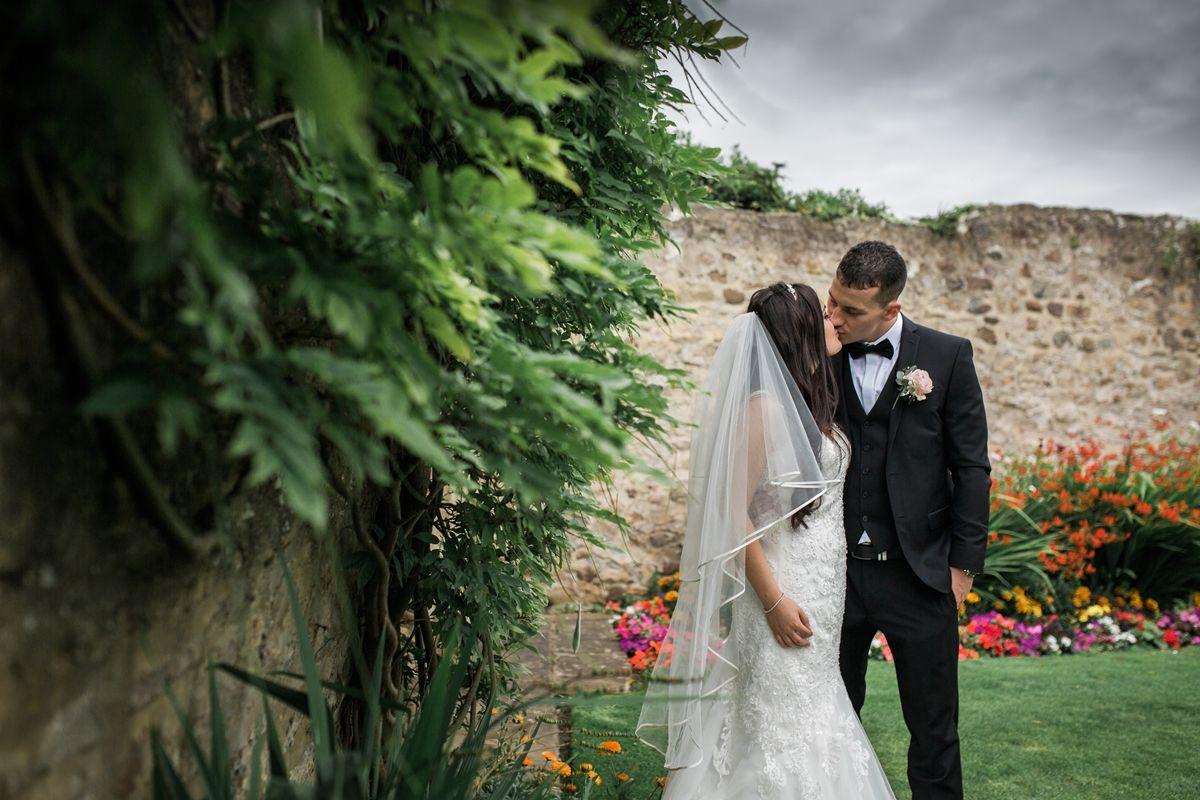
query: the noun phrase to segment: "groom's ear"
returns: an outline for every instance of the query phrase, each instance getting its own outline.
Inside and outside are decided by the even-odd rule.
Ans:
[[[901,303],[897,300],[892,300],[885,308],[885,319],[889,322],[894,322],[894,321],[901,310]]]

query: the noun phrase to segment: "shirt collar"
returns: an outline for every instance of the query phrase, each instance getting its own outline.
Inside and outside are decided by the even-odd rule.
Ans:
[[[877,339],[865,344],[874,345],[885,340],[891,342],[894,351],[898,353],[903,326],[904,317],[899,312],[893,324],[885,334]]]

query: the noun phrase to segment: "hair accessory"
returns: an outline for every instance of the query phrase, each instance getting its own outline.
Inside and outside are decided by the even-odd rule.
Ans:
[[[795,299],[797,298],[797,292],[794,286],[790,283],[785,283],[786,288],[790,292],[791,296]]]

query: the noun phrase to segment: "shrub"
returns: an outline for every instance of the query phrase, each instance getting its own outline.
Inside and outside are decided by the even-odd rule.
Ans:
[[[1069,596],[1079,585],[1097,594],[1110,594],[1119,587],[1136,585],[1141,591],[1163,603],[1181,599],[1200,588],[1200,444],[1186,444],[1171,436],[1155,443],[1141,431],[1129,439],[1119,452],[1105,452],[1093,439],[1074,446],[1048,443],[1030,458],[1008,462],[993,487],[990,541],[984,573],[976,582],[978,591],[989,598],[1016,585],[1036,586],[1039,590]],[[1164,432],[1170,424],[1161,420],[1157,424]]]
[[[781,185],[780,174],[784,164],[775,162],[770,168],[758,165],[743,154],[736,144],[727,155],[722,166],[716,173],[711,186],[710,200],[725,203],[733,207],[757,211],[769,211],[788,210],[788,194]]]
[[[935,236],[945,238],[952,238],[957,235],[959,224],[963,217],[974,209],[975,205],[967,204],[940,213],[931,217],[920,217],[918,222],[928,228]]]
[[[782,171],[785,165],[776,161],[769,168],[757,164],[744,155],[736,144],[724,158],[721,165],[714,174],[710,187],[709,200],[727,204],[733,207],[763,212],[778,211],[795,212],[827,221],[848,217],[892,219],[885,205],[868,203],[857,189],[842,188],[832,192],[816,189],[798,195],[787,191],[782,184]]]
[[[593,491],[628,463],[631,440],[659,440],[670,423],[664,391],[684,378],[635,350],[632,334],[642,322],[673,317],[681,309],[638,257],[664,244],[666,203],[684,208],[703,196],[714,154],[681,143],[667,111],[689,101],[660,66],[669,56],[713,61],[745,39],[720,35],[722,20],[700,21],[681,0],[616,4],[515,2],[342,4],[295,0],[218,4],[219,13],[194,19],[188,4],[137,0],[96,8],[79,0],[22,3],[5,75],[23,90],[6,93],[3,143],[2,238],[22,249],[62,327],[63,364],[84,364],[67,383],[91,395],[84,410],[124,451],[114,460],[179,558],[205,558],[232,525],[223,515],[230,493],[265,483],[337,554],[346,549],[367,664],[384,657],[382,690],[389,700],[421,703],[449,632],[464,619],[489,621],[464,691],[476,698],[507,677],[503,654],[537,630],[554,572],[594,515],[613,519]],[[188,520],[157,479],[186,457],[187,474],[212,478],[181,493],[201,512]],[[349,524],[331,531],[329,504],[339,496]]]
[[[893,219],[884,204],[871,204],[861,194],[859,190],[842,188],[832,192],[816,189],[808,191],[800,195],[789,196],[788,209],[823,220],[833,220],[846,217],[859,218]]]

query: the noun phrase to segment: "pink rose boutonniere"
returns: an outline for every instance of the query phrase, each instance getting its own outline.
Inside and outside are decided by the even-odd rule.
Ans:
[[[897,400],[902,398],[911,403],[924,401],[933,388],[933,381],[926,371],[918,368],[914,365],[897,372],[896,382],[900,390]]]

